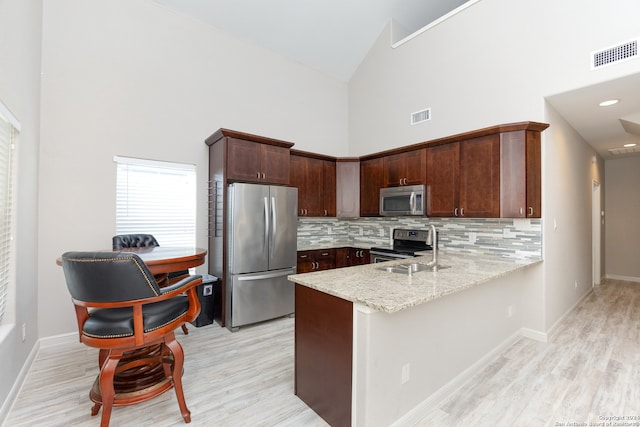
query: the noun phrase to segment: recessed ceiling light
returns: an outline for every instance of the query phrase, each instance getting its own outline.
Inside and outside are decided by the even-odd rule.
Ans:
[[[624,144],[624,147],[634,147],[637,145],[634,143],[630,143],[628,144]]]
[[[599,104],[599,106],[605,107],[606,106],[610,106],[618,103],[620,101],[617,99],[614,99],[610,100],[604,101]]]

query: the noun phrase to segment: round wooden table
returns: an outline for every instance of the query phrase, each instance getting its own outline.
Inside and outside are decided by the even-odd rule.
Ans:
[[[124,354],[116,369],[113,381],[115,393],[114,406],[123,406],[148,400],[160,394],[173,387],[170,372],[166,372],[163,368],[163,360],[173,360],[173,356],[163,344],[158,344],[134,350]],[[154,247],[121,249],[115,252],[128,252],[137,254],[147,266],[160,286],[167,281],[168,273],[185,270],[203,264],[207,253],[206,249],[190,247],[164,247],[158,246]],[[92,415],[96,415],[102,404],[102,398],[99,385],[99,374],[90,391],[90,399],[96,404],[92,409]],[[105,358],[108,350],[100,350],[99,365]],[[57,258],[56,264],[62,265],[61,259]]]

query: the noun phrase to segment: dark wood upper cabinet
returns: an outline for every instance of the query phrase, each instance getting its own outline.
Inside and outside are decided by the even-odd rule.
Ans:
[[[459,216],[462,217],[500,217],[500,138],[499,134],[495,134],[462,141],[460,145]]]
[[[289,162],[290,148],[294,144],[287,142],[226,129],[220,129],[205,140],[206,144],[210,146],[221,143],[225,143],[224,156],[224,172],[226,181],[231,182],[235,181],[270,184],[288,185],[289,181]]]
[[[508,132],[501,134],[501,217],[520,218],[539,218],[541,214],[541,164],[540,133],[522,130],[520,131]]]
[[[414,150],[397,154],[389,155],[384,157],[384,187],[390,187],[410,185],[424,184],[426,179],[426,149]]]
[[[500,217],[500,140],[499,135],[495,134],[427,148],[428,165],[427,170],[427,216],[436,217]]]
[[[289,149],[260,143],[233,138],[229,138],[227,149],[227,179],[232,180],[285,185],[289,183]]]
[[[369,216],[379,216],[379,196],[380,190],[383,186],[383,157],[360,161],[360,215],[364,217]]]
[[[458,184],[460,155],[459,142],[441,145],[427,148],[427,217],[449,217],[454,216],[458,206]]]
[[[299,216],[332,217],[336,216],[336,167],[335,160],[322,158],[323,156],[293,150],[290,159],[290,184],[298,188],[298,202]]]

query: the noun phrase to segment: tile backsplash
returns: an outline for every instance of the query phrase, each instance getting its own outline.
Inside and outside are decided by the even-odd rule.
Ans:
[[[425,229],[432,223],[438,231],[438,248],[469,253],[489,253],[511,258],[538,258],[542,256],[542,219],[490,219],[478,218],[472,219],[444,218],[393,217],[395,218],[351,218],[347,219],[329,218],[298,218],[298,250],[337,246],[391,246],[392,230],[396,228],[408,228]]]

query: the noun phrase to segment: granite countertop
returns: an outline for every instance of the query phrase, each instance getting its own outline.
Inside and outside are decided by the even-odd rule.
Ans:
[[[431,253],[413,258],[375,264],[371,264],[288,276],[291,281],[381,312],[392,313],[415,306],[473,287],[516,271],[543,262],[540,258],[522,260],[441,250],[438,254],[438,264],[443,267],[436,272],[429,270],[415,272],[410,276],[406,273],[381,272],[380,268],[418,263],[424,266],[432,261]]]

